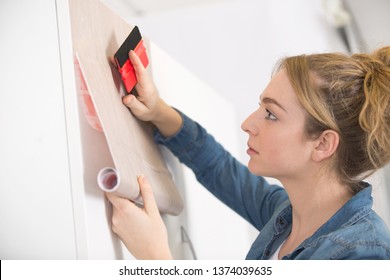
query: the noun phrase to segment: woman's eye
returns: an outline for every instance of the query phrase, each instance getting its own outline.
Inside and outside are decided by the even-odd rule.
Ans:
[[[275,115],[270,111],[267,109],[265,109],[266,113],[267,113],[265,119],[273,121],[276,121],[277,119]],[[262,104],[261,103],[260,101],[258,104],[260,108]]]
[[[276,116],[270,111],[267,109],[266,110],[267,113],[265,118],[268,120],[275,121],[277,120]]]

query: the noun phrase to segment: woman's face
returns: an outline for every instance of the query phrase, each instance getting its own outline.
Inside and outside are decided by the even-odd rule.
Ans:
[[[247,154],[251,157],[248,163],[249,170],[256,175],[261,176],[273,177],[281,180],[301,176],[309,166],[311,158],[312,142],[304,135],[305,115],[304,110],[300,105],[295,93],[290,83],[286,72],[282,69],[274,76],[262,94],[260,100],[260,107],[248,117],[242,124],[242,129],[249,134]]]

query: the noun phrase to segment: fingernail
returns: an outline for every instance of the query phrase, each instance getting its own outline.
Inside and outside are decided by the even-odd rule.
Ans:
[[[125,100],[125,105],[129,105],[132,101],[133,100],[133,96],[131,95],[129,95],[122,98],[127,100]]]

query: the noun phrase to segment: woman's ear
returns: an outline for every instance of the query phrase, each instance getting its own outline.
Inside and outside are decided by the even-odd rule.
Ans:
[[[314,147],[312,154],[312,159],[316,162],[320,162],[329,158],[335,153],[339,144],[340,139],[339,135],[336,131],[332,130],[329,129],[322,132],[320,136],[315,140],[315,144]]]

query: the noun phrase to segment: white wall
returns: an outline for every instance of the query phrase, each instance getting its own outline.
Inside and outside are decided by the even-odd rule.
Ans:
[[[358,32],[361,40],[357,46],[358,50],[363,51],[371,51],[378,47],[390,44],[390,35],[388,31],[388,26],[390,26],[390,19],[389,15],[390,11],[390,1],[386,0],[373,0],[369,1],[363,0],[345,0],[345,3],[352,15],[356,27],[355,31]]]
[[[59,258],[76,258],[76,240],[74,234],[74,225],[71,194],[65,117],[57,28],[56,10],[55,1],[1,1],[0,8],[0,83],[1,87],[0,98],[0,124],[1,130],[0,149],[0,259]]]

